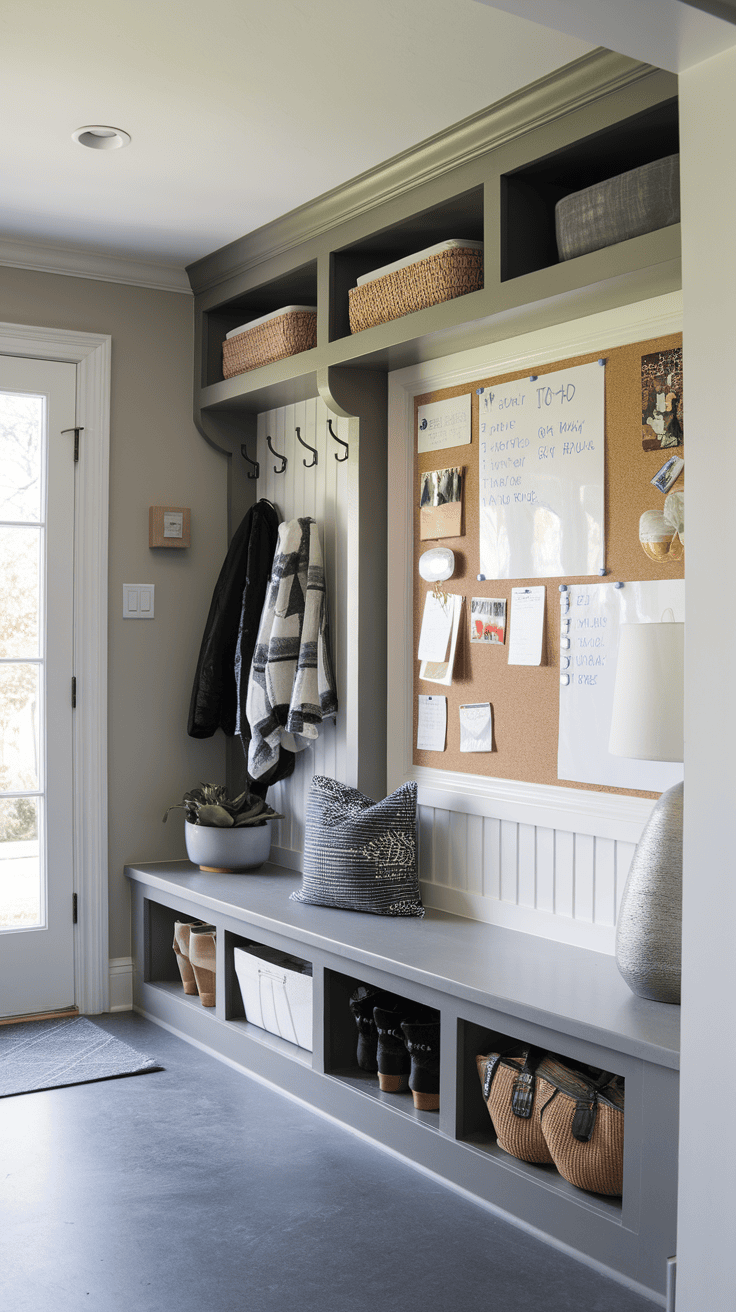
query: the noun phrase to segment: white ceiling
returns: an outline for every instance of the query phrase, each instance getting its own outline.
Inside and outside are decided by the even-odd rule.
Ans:
[[[179,267],[250,231],[585,53],[591,45],[469,0],[255,0],[64,0],[3,0],[0,9],[0,110],[5,129],[0,138],[0,242],[44,243]],[[132,145],[119,151],[88,150],[71,141],[72,131],[87,124],[110,124],[131,133]]]
[[[0,261],[76,272],[79,252],[96,254],[101,277],[111,256],[130,262],[130,280],[186,287],[182,266],[436,133],[601,44],[676,70],[736,42],[736,28],[677,0],[432,0],[259,0],[35,0],[2,0],[0,7],[0,111],[5,129],[0,139]],[[108,124],[130,132],[133,144],[121,151],[89,151],[71,141],[72,131],[87,124]]]

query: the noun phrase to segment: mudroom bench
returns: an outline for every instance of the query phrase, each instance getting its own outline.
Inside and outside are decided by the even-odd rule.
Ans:
[[[360,1132],[593,1263],[601,1265],[663,1306],[667,1259],[675,1253],[679,1039],[679,1008],[635,998],[622,980],[611,957],[428,909],[425,918],[384,918],[295,903],[288,896],[301,880],[297,873],[270,864],[254,875],[204,873],[184,861],[127,866],[133,900],[134,1006],[147,1017]],[[623,1198],[611,1198],[578,1190],[549,1166],[526,1164],[497,1147],[475,1066],[475,1055],[511,1041],[524,1041],[623,1076],[626,1094]],[[440,1112],[415,1110],[411,1095],[381,1093],[376,1077],[361,1072],[356,1063],[356,1029],[347,1001],[359,983],[378,985],[408,1000],[428,1004],[441,1012]],[[251,944],[284,951],[311,964],[313,981],[313,1052],[247,1023],[234,966],[234,948]],[[211,1010],[183,992],[172,944],[175,919],[198,916],[217,927],[217,1003]]]

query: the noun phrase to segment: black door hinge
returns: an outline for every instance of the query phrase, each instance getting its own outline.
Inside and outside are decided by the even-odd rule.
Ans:
[[[76,709],[77,701],[77,685],[76,676],[72,676],[71,683],[71,703],[72,709]]]
[[[73,894],[73,924],[78,924],[78,895],[75,891]]]
[[[78,463],[79,459],[79,435],[84,430],[84,426],[76,426],[62,431],[62,435],[69,432],[74,432],[74,451],[73,458],[75,463]]]

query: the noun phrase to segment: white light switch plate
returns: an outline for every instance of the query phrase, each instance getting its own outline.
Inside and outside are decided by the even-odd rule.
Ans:
[[[123,618],[154,619],[154,584],[123,584]]]

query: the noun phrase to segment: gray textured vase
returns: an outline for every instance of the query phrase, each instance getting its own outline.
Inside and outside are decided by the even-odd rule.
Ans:
[[[654,808],[636,849],[623,895],[616,928],[616,960],[619,971],[632,991],[641,997],[667,1003],[680,1004],[681,967],[683,784],[679,783],[663,793]]]

